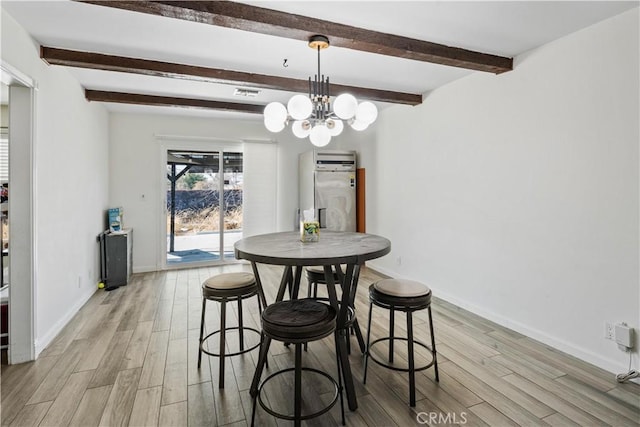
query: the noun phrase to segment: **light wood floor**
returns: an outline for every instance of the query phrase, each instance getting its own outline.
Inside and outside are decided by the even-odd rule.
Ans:
[[[136,275],[129,285],[110,292],[98,291],[35,362],[2,367],[1,388],[1,425],[36,426],[89,425],[240,426],[250,425],[252,406],[248,391],[258,351],[228,359],[223,390],[218,389],[218,359],[204,356],[202,368],[197,368],[198,337],[201,308],[200,285],[205,278],[221,272],[249,270],[247,265],[222,266]],[[640,385],[616,383],[613,375],[435,298],[433,305],[441,381],[435,384],[432,368],[417,374],[417,406],[409,408],[407,375],[370,363],[367,385],[362,385],[362,357],[354,344],[351,357],[359,404],[358,411],[346,413],[348,426],[400,426],[454,424],[504,426],[535,425],[631,426],[640,424]],[[332,339],[311,343],[302,363],[335,374],[335,363]],[[290,379],[284,377],[265,389],[266,400],[277,410],[285,410],[292,405]],[[305,402],[310,410],[331,399],[331,388],[316,377],[305,380]],[[361,275],[356,305],[361,325],[366,328],[368,284],[380,277],[366,268]],[[292,365],[292,350],[274,341],[269,359],[269,372]],[[267,300],[273,300],[281,269],[261,266],[260,273],[267,286]],[[386,310],[374,309],[373,337],[385,336],[388,325]],[[328,413],[305,424],[317,426],[340,425],[339,404]],[[258,325],[257,305],[254,298],[243,305],[245,324]],[[425,313],[416,314],[413,326],[419,339],[429,341]],[[206,329],[214,331],[219,322],[217,303],[208,303]],[[256,426],[290,425],[258,410]],[[403,363],[407,351],[398,344],[396,363]],[[404,315],[396,318],[397,335],[404,331]],[[234,333],[228,336],[230,350],[238,347]],[[238,312],[227,310],[232,325]]]

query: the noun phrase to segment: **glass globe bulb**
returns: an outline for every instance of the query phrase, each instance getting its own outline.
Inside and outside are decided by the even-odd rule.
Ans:
[[[368,127],[369,123],[364,122],[356,119],[357,120],[353,120],[350,124],[353,129],[358,131],[362,131],[366,129]]]
[[[282,104],[278,102],[271,102],[265,107],[264,112],[264,116],[265,120],[268,120],[274,122],[284,122],[287,118],[287,112],[286,107]]]
[[[331,140],[331,136],[328,128],[324,125],[315,125],[311,130],[309,137],[312,144],[318,147],[323,147],[327,145]]]
[[[336,136],[340,134],[343,130],[344,126],[342,120],[328,119],[326,123],[326,125],[329,130],[330,135],[332,136]]]
[[[270,131],[274,133],[275,133],[279,132],[283,130],[285,126],[285,121],[273,120],[271,120],[266,117],[265,116],[264,121],[265,127]]]
[[[364,122],[369,124],[373,123],[376,119],[378,114],[377,108],[372,102],[366,101],[359,104],[356,110],[355,118],[357,121]]]
[[[334,111],[337,116],[342,119],[345,120],[351,119],[355,115],[358,104],[356,99],[353,95],[349,94],[340,94],[335,100],[333,106]]]
[[[294,135],[299,138],[304,138],[310,135],[311,129],[310,123],[307,119],[303,121],[296,121],[293,123],[291,128]]]
[[[311,115],[313,108],[312,102],[307,96],[303,95],[294,95],[289,101],[287,105],[288,112],[294,120],[303,120],[307,118]]]

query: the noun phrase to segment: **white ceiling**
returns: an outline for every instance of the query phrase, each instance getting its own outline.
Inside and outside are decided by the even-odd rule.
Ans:
[[[39,43],[44,46],[197,65],[300,79],[306,79],[316,72],[316,52],[300,41],[70,1],[3,1],[0,5]],[[354,26],[502,56],[512,57],[637,6],[639,2],[589,1],[544,2],[540,1],[495,2],[359,1],[254,1],[245,3]],[[329,75],[333,83],[419,94],[423,94],[475,71],[333,47],[321,52],[322,73]],[[266,104],[274,99],[285,103],[292,93],[263,89],[257,98],[240,98],[232,95],[237,86],[76,68],[68,68],[84,88],[90,89]],[[105,104],[112,111],[171,113],[231,117],[258,118],[255,114],[219,112],[203,110]],[[380,109],[390,104],[378,103]],[[286,57],[288,67],[282,67]]]

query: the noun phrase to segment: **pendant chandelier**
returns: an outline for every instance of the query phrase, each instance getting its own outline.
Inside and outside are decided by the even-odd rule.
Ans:
[[[320,73],[320,50],[330,47],[328,37],[316,35],[310,38],[308,46],[317,50],[318,60],[318,72],[313,81],[309,76],[309,92],[308,96],[298,94],[293,96],[285,107],[282,103],[276,102],[269,103],[264,109],[264,119],[265,127],[270,131],[276,133],[282,131],[290,122],[293,134],[300,139],[308,136],[312,144],[319,147],[326,146],[330,141],[332,136],[340,135],[344,127],[344,122],[348,123],[353,129],[360,131],[365,129],[376,120],[378,112],[376,106],[372,103],[367,101],[359,103],[353,95],[346,93],[337,96],[332,105],[330,92],[329,79]]]

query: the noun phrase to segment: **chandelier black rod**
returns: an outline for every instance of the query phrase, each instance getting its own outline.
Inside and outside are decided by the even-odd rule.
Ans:
[[[317,59],[318,64],[318,68],[317,79],[320,79],[321,74],[320,71],[320,47],[318,44],[317,49],[317,53],[318,61]],[[321,92],[321,89],[318,91]],[[320,94],[321,96],[323,95],[321,94]]]

